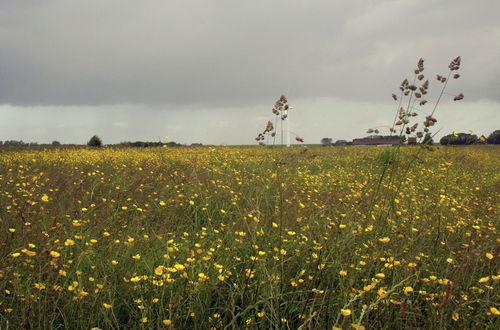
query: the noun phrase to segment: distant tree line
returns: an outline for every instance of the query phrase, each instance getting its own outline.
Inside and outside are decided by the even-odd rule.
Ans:
[[[0,147],[4,146],[5,147],[28,147],[39,146],[43,147],[52,146],[56,147],[58,146],[62,146],[62,144],[58,141],[54,141],[50,143],[27,142],[25,142],[21,141],[23,140],[7,140],[5,141],[0,141]],[[76,146],[78,145],[72,144],[66,144],[63,146]]]
[[[170,147],[174,147],[183,146],[179,143],[173,142],[173,141],[165,143],[161,142],[151,142],[137,141],[135,142],[122,142],[118,145],[120,146],[127,147],[160,147],[165,146]]]
[[[0,146],[36,146],[40,145],[36,142],[32,142],[26,143],[21,140],[17,141],[18,140],[7,140],[5,141],[0,141]]]
[[[444,136],[440,139],[440,144],[443,145],[469,145],[478,143],[479,139],[477,135],[473,134],[465,133],[453,133],[448,135]]]
[[[442,137],[439,144],[446,145],[460,145],[483,144],[500,144],[500,130],[496,130],[490,134],[487,139],[485,136],[478,137],[476,134],[462,133],[453,133]]]
[[[165,146],[170,147],[174,147],[183,146],[179,143],[173,142],[173,141],[165,143],[161,142],[162,141],[156,142],[152,142],[138,141],[134,142],[126,141],[127,142],[122,142],[117,145],[111,145],[109,146],[130,147],[143,147],[141,148],[150,147],[161,147]],[[101,139],[96,135],[95,135],[88,141],[87,145],[91,147],[99,147],[103,146],[103,143]]]
[[[500,144],[500,130],[496,130],[490,134],[487,139],[487,143],[490,144]]]

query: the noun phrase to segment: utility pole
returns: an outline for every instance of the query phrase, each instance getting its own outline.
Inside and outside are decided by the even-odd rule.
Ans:
[[[287,118],[286,116],[287,128],[287,147],[290,147],[291,140],[290,139],[290,123],[289,110],[293,109],[293,107],[289,107],[287,111],[286,112]]]

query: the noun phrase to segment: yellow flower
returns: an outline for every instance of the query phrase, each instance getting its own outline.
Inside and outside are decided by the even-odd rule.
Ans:
[[[388,237],[384,237],[379,239],[378,238],[379,242],[384,243],[384,244],[389,242],[390,240],[390,238]]]
[[[47,287],[42,283],[35,283],[34,286],[36,289],[41,290],[45,289]]]
[[[409,294],[413,292],[414,290],[412,287],[408,286],[403,289],[404,293],[408,295]]]
[[[489,281],[490,280],[490,276],[486,276],[488,277],[484,277],[480,278],[478,282],[481,283],[485,283]]]
[[[492,315],[496,315],[496,316],[500,315],[500,311],[495,307],[490,307],[489,309]]]
[[[55,251],[51,251],[50,254],[50,256],[54,258],[58,258],[60,257],[60,253]]]
[[[365,330],[366,328],[362,325],[356,324],[355,323],[351,324],[352,327],[357,330]]]
[[[136,260],[142,259],[141,258],[140,254],[137,254],[131,257]]]
[[[378,296],[383,297],[387,294],[387,291],[385,289],[381,288],[379,290],[378,288],[377,294]]]
[[[117,265],[119,262],[115,260],[112,260],[111,263],[113,265]]]
[[[185,268],[185,266],[181,264],[176,264],[175,263],[174,268],[179,271],[183,271]]]
[[[172,325],[172,321],[168,319],[166,319],[162,321],[163,325],[168,326]]]
[[[378,273],[374,276],[377,278],[382,279],[386,277],[384,273]]]
[[[49,201],[49,199],[48,195],[44,194],[43,194],[41,198],[42,201],[47,202]]]
[[[16,258],[20,256],[20,253],[18,252],[14,253],[13,254],[12,252],[11,257]]]
[[[69,285],[67,289],[69,290],[67,291],[73,291],[78,287],[79,283],[75,281],[73,281],[71,285]]]
[[[494,258],[493,254],[489,253],[486,253],[486,257],[491,260],[492,259]]]
[[[453,264],[453,259],[452,258],[448,258],[447,257],[446,262],[451,264],[452,262]]]
[[[70,239],[66,239],[65,243],[63,244],[66,246],[71,246],[75,244],[75,243],[74,241]]]
[[[162,275],[163,273],[164,266],[163,268],[163,266],[159,266],[157,267],[156,267],[154,271],[156,275]]]
[[[105,309],[109,309],[112,308],[112,305],[105,303],[102,304],[102,305]]]
[[[349,309],[341,309],[340,311],[343,316],[348,316],[352,314],[351,310]]]
[[[198,281],[201,282],[205,282],[209,280],[209,277],[207,276],[203,273],[199,273],[198,276]]]
[[[79,296],[84,297],[88,296],[89,294],[89,293],[83,290],[82,289],[79,293]]]
[[[341,270],[340,272],[339,270],[339,275],[342,276],[347,276],[347,271],[343,270]]]
[[[23,249],[22,252],[29,257],[32,257],[36,255],[37,253],[35,251],[31,251],[26,249]]]
[[[143,323],[147,323],[148,322],[148,318],[147,317],[143,317],[142,319],[141,317],[141,322]]]
[[[459,313],[453,313],[452,318],[454,321],[458,321],[459,317],[460,317]]]

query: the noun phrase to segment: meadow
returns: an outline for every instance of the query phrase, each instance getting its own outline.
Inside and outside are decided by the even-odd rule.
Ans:
[[[334,329],[457,328],[496,329],[500,328],[499,263],[500,148],[493,146],[448,147],[223,147],[124,149],[96,148],[65,149],[61,148],[0,151],[0,329],[38,328],[100,329],[125,328],[225,329],[229,328]]]

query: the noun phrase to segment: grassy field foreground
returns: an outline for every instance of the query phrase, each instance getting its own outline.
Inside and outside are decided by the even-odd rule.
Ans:
[[[500,148],[486,146],[457,148],[380,147],[296,148],[233,148],[229,147],[126,149],[27,150],[0,152],[0,328],[63,328],[76,329],[132,327],[137,328],[337,328],[496,328],[500,325],[499,262]]]

